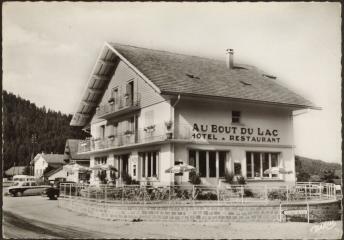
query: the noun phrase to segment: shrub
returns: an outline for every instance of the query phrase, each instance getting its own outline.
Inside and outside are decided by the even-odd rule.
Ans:
[[[196,199],[199,200],[217,200],[217,194],[210,192],[203,192],[200,190],[198,190],[198,193]]]
[[[238,176],[237,179],[238,184],[241,185],[245,185],[246,183],[246,181],[244,177],[242,176]]]
[[[101,183],[106,184],[107,182],[107,178],[106,180],[107,174],[106,176],[106,171],[99,171],[97,177],[98,175],[98,177],[101,182]]]
[[[254,196],[253,192],[249,189],[244,189],[244,196],[247,197],[254,197]]]
[[[200,184],[201,182],[201,180],[199,174],[194,171],[191,171],[189,174],[189,179],[191,184],[196,185]]]
[[[122,177],[122,178],[125,183],[125,184],[130,185],[135,185],[139,184],[139,182],[135,180],[133,180],[131,176],[126,172],[123,172]]]
[[[277,190],[273,190],[269,192],[268,193],[268,199],[271,200],[285,200],[287,199],[286,192],[284,191]]]
[[[227,173],[226,171],[225,178],[225,182],[231,184],[234,182],[234,174],[230,173]]]

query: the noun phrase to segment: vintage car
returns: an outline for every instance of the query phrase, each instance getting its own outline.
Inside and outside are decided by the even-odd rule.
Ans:
[[[12,186],[8,188],[8,192],[13,196],[21,196],[40,195],[46,189],[50,187],[49,185],[39,185],[34,181],[24,181],[22,182],[15,182]]]

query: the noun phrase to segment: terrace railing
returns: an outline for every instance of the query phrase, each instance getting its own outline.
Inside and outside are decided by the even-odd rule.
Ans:
[[[105,185],[95,186],[67,183],[60,185],[60,197],[67,198],[81,198],[93,201],[99,201],[126,204],[195,204],[205,202],[212,202],[224,204],[227,203],[252,203],[274,201],[286,202],[301,201],[324,200],[336,199],[334,188],[333,184],[325,184],[308,186],[310,184],[297,184],[294,186],[281,186],[277,187],[265,186],[232,185],[229,187],[213,186],[191,185],[152,186],[126,185],[119,187]]]

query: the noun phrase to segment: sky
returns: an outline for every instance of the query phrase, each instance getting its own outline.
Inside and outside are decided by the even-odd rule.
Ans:
[[[2,20],[3,48],[3,88],[41,106],[65,113],[74,113],[101,48],[106,41],[225,60],[225,50],[229,48],[235,49],[234,62],[253,65],[277,77],[278,81],[323,109],[321,110],[310,110],[294,117],[295,153],[302,156],[319,159],[330,162],[341,162],[341,24],[341,7],[339,3],[215,3],[210,2],[200,3],[173,3],[95,2],[91,3],[63,2],[4,2]]]

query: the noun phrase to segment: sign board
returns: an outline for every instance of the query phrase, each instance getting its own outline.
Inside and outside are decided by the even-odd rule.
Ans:
[[[267,129],[258,127],[254,128],[235,126],[229,126],[214,124],[205,124],[193,123],[192,132],[192,139],[197,140],[227,141],[236,142],[264,143],[280,143],[281,138],[280,138],[278,129]]]
[[[310,217],[310,213],[309,204],[307,203],[306,209],[302,209],[286,210],[282,210],[282,203],[280,203],[280,222],[282,222],[282,214],[286,216],[286,220],[288,217],[288,216],[305,215],[307,215],[307,221],[309,224]]]
[[[306,210],[285,210],[281,212],[285,215],[291,216],[296,215],[304,215],[308,214],[308,211]]]

